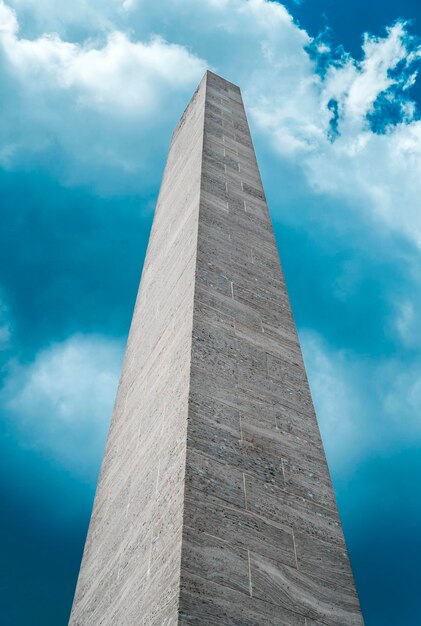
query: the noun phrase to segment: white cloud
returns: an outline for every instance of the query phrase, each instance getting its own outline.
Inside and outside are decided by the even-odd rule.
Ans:
[[[282,154],[291,154],[295,152],[301,157],[303,151],[313,153],[324,150],[328,147],[333,113],[327,106],[333,98],[338,104],[338,133],[346,136],[348,151],[353,152],[353,146],[363,146],[367,138],[361,132],[371,133],[366,117],[379,95],[394,85],[407,83],[406,73],[401,73],[393,79],[390,73],[401,62],[409,58],[408,44],[410,39],[405,30],[405,24],[399,22],[389,29],[385,38],[366,37],[363,47],[363,60],[359,63],[345,53],[339,61],[331,60],[323,77],[316,72],[315,64],[304,49],[312,40],[302,32],[301,40],[297,40],[295,49],[290,45],[290,55],[276,55],[281,51],[282,41],[266,40],[269,58],[282,57],[271,68],[272,84],[263,76],[255,90],[252,104],[254,115],[260,127],[275,137],[275,145]],[[306,137],[306,142],[294,142],[290,145],[291,130],[286,133],[292,113],[294,122],[291,134]],[[315,49],[325,54],[330,49],[318,42]],[[266,89],[262,89],[261,80],[267,81]],[[295,25],[291,24],[291,29],[299,30]],[[293,80],[296,88],[291,89]],[[309,127],[314,129],[309,133]]]
[[[272,83],[260,87],[261,95],[255,92],[251,100],[251,111],[257,124],[284,158],[291,160],[305,173],[308,183],[316,193],[325,195],[358,212],[378,226],[403,234],[421,247],[421,214],[419,210],[419,198],[421,194],[421,122],[416,119],[414,104],[405,99],[404,92],[409,82],[415,81],[415,72],[409,70],[419,57],[419,51],[407,33],[405,24],[399,22],[390,28],[384,38],[366,37],[363,48],[363,60],[358,62],[346,55],[338,62],[331,62],[324,77],[319,76],[310,60],[300,62],[294,77],[295,89],[289,81],[288,67],[285,74],[275,66],[272,75]],[[374,132],[367,118],[381,94],[400,111],[400,120],[388,126],[383,133]],[[336,116],[331,106],[336,107]]]
[[[136,0],[124,0],[122,6],[124,10],[130,11],[136,4]]]
[[[360,64],[348,57],[342,66],[337,67],[331,66],[323,86],[323,98],[324,102],[333,97],[339,101],[342,109],[341,120],[342,126],[355,121],[359,126],[366,127],[365,117],[370,111],[379,94],[385,91],[398,81],[390,77],[390,73],[407,55],[405,24],[399,22],[389,29],[385,38],[377,38],[365,36],[363,47],[363,59]]]
[[[365,358],[349,350],[342,350],[331,347],[315,332],[305,330],[299,333],[314,402],[329,462],[335,474],[345,474],[357,464],[359,458],[383,452],[404,442],[418,441],[421,434],[421,380],[419,359],[414,362],[391,358],[375,359]]]
[[[18,20],[13,10],[0,0],[0,46],[4,80],[7,87],[3,105],[4,113],[0,125],[0,164],[10,168],[18,166],[23,153],[42,151],[57,147],[64,151],[70,171],[67,175],[79,182],[85,182],[84,177],[98,181],[107,179],[106,167],[136,173],[150,155],[153,142],[146,140],[153,127],[158,134],[172,116],[165,103],[169,101],[175,106],[180,102],[180,111],[204,72],[206,63],[182,45],[169,43],[160,37],[150,35],[146,41],[132,41],[128,34],[115,29],[101,35],[100,39],[87,39],[82,44],[63,40],[58,34],[47,34],[31,39],[20,36]]]
[[[330,199],[335,210],[353,211],[380,231],[403,234],[420,248],[421,244],[421,213],[418,206],[421,193],[421,121],[417,121],[415,105],[407,96],[407,89],[416,79],[421,48],[409,34],[407,23],[399,22],[388,28],[384,37],[365,36],[361,62],[344,53],[338,60],[332,57],[321,36],[314,40],[292,20],[291,16],[282,4],[260,0],[228,0],[224,2],[203,2],[200,9],[207,25],[201,32],[207,57],[218,71],[240,84],[256,131],[260,131],[280,155],[279,170],[285,162],[304,174],[313,197],[318,194]],[[375,115],[375,107],[383,94],[389,106],[395,107],[397,119],[382,132],[375,132],[367,119],[367,115]],[[316,62],[307,50],[310,45],[324,60],[324,74],[316,70]],[[212,38],[226,36],[223,55],[212,49]],[[183,11],[180,1],[167,5]]]
[[[335,351],[327,347],[315,332],[302,331],[300,337],[314,403],[329,462],[336,471],[353,463],[356,458],[363,452],[363,446],[361,440],[360,426],[364,416],[364,409],[358,394],[353,387],[351,370],[348,366],[347,354],[343,351]]]
[[[7,167],[17,167],[24,152],[35,152],[58,146],[66,158],[61,165],[66,182],[139,188],[148,184],[155,146],[164,151],[172,128],[207,65],[241,85],[255,131],[274,147],[280,157],[277,168],[292,167],[307,180],[309,194],[329,199],[334,210],[353,211],[381,232],[397,232],[421,247],[421,213],[417,205],[421,192],[421,121],[417,121],[415,107],[408,97],[408,87],[416,80],[420,49],[410,37],[406,23],[398,22],[382,37],[365,36],[361,62],[345,54],[336,60],[320,35],[315,41],[295,23],[283,4],[261,0],[168,0],[158,3],[112,1],[106,10],[103,0],[98,0],[97,13],[107,18],[100,26],[85,15],[85,37],[79,44],[58,35],[20,36],[16,17],[4,1],[0,0],[1,29],[0,38],[6,60],[5,79],[13,82],[8,92],[0,125],[0,162]],[[400,114],[400,119],[381,133],[374,132],[366,117],[372,113],[381,94]],[[37,3],[28,0],[12,0],[20,16],[30,9],[48,28],[47,14],[60,13],[64,25],[73,22],[67,9],[54,11],[50,0]],[[308,49],[310,45],[323,60],[325,72],[320,74]],[[81,16],[92,4],[79,0]],[[143,167],[149,168],[147,177],[139,177]]]
[[[117,14],[121,4],[121,0],[74,0],[70,2],[66,0],[7,0],[7,4],[19,12],[26,29],[30,29],[31,33],[44,32],[56,32],[62,35],[75,34],[75,30],[80,29],[85,32],[89,29],[97,29],[112,28],[112,18]]]
[[[6,6],[3,1],[0,4],[0,33],[4,36],[13,36],[18,30],[18,24],[16,16],[14,12],[7,6]]]
[[[205,68],[204,62],[194,56],[181,46],[168,43],[156,36],[146,43],[132,42],[124,33],[116,32],[110,34],[105,45],[98,48],[91,44],[82,46],[62,41],[57,35],[44,36],[35,40],[18,39],[17,34],[17,24],[9,14],[8,27],[4,29],[1,41],[9,63],[20,80],[26,84],[35,78],[51,87],[70,91],[69,95],[77,104],[98,109],[104,109],[118,117],[133,114],[140,116],[150,115],[160,105],[164,90],[179,89],[190,85],[201,76]]]
[[[85,474],[96,471],[101,455],[115,396],[122,359],[123,347],[120,342],[98,336],[75,335],[64,342],[54,344],[38,353],[34,361],[28,364],[12,363],[0,396],[6,414],[21,434],[21,440],[28,446],[37,448],[74,472]]]

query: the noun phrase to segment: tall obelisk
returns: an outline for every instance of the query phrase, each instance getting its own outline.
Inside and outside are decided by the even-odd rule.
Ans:
[[[361,626],[363,622],[340,522],[264,194],[239,88],[207,71],[173,135],[155,215],[77,587],[70,624],[81,626],[194,626]]]

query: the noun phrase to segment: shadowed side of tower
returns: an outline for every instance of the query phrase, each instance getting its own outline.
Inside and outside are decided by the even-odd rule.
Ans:
[[[291,311],[240,91],[236,86],[207,71],[174,134],[162,184],[134,315],[72,612],[70,625],[153,625],[318,626],[361,626],[363,622]]]

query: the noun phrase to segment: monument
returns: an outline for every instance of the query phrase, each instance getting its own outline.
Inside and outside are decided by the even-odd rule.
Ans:
[[[132,324],[70,620],[71,626],[211,626],[363,626],[363,622],[340,522],[264,194],[239,88],[208,71],[192,98],[173,135],[157,205]]]

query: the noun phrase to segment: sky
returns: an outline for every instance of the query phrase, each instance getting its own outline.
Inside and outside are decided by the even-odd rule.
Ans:
[[[67,624],[132,311],[171,133],[207,67],[241,86],[337,498],[366,626],[419,626],[421,619],[420,587],[421,525],[421,332],[421,115],[421,8],[416,0],[286,0],[282,3],[266,0],[73,0],[0,0],[0,475],[1,505],[0,623],[9,626],[59,626]]]

